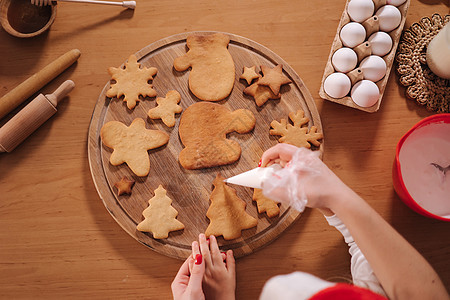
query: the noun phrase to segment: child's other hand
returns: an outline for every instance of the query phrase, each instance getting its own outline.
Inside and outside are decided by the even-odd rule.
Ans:
[[[196,255],[190,255],[183,264],[180,268],[177,274],[172,283],[171,287],[174,300],[204,300],[205,298],[202,287],[202,281],[205,271],[205,263],[204,263],[198,247],[198,242],[195,246],[193,242],[192,253],[196,253]]]
[[[232,250],[228,250],[225,254],[220,252],[215,236],[210,236],[208,243],[204,234],[200,234],[199,237],[200,250],[205,263],[205,271],[203,279],[203,290],[207,299],[226,300],[231,300],[235,299],[236,280],[235,267],[235,261]],[[194,253],[195,255],[199,253]]]

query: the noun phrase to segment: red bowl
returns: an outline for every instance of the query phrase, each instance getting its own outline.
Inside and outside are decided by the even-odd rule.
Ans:
[[[450,123],[450,113],[440,114],[433,115],[424,119],[420,121],[411,128],[400,140],[397,145],[396,150],[396,154],[393,166],[393,170],[392,172],[394,189],[399,196],[406,205],[416,212],[425,216],[433,218],[444,221],[450,222],[450,217],[443,217],[430,212],[418,204],[409,193],[405,185],[403,180],[399,158],[399,154],[402,147],[405,141],[409,136],[413,132],[419,128],[433,123]]]

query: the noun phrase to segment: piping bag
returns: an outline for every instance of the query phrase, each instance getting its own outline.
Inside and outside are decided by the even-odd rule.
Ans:
[[[224,182],[253,188],[262,189],[264,196],[278,202],[286,204],[302,213],[305,208],[307,203],[307,196],[305,190],[307,182],[312,178],[320,174],[320,173],[314,165],[319,153],[305,148],[299,148],[284,168],[277,164],[266,167],[259,167],[224,180]]]
[[[281,165],[277,164],[272,165],[267,167],[259,167],[243,173],[234,176],[224,180],[227,183],[229,183],[257,189],[262,189],[263,181],[272,176],[275,171],[282,169]]]

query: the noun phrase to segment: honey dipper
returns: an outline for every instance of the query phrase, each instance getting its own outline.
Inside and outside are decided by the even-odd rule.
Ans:
[[[65,97],[74,87],[74,82],[70,80],[66,80],[51,94],[44,95],[40,94],[21,110],[4,125],[0,129],[0,152],[10,152],[53,115],[57,112],[56,107],[59,101]]]
[[[108,1],[88,0],[31,0],[32,4],[41,6],[44,5],[50,5],[52,1],[67,2],[86,3],[95,4],[114,5],[118,5],[127,8],[131,9],[135,9],[136,5],[136,1],[124,1],[120,2],[112,1]]]

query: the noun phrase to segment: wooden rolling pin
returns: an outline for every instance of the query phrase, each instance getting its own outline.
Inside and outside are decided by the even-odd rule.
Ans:
[[[0,152],[10,152],[53,115],[57,112],[56,107],[59,101],[67,95],[75,86],[73,81],[67,80],[56,89],[54,93],[46,95],[40,94],[26,106],[21,110],[10,120],[6,124],[0,128]]]
[[[81,53],[78,49],[73,49],[64,54],[35,74],[23,82],[0,99],[0,119],[2,118],[35,93],[75,62],[80,57]]]

